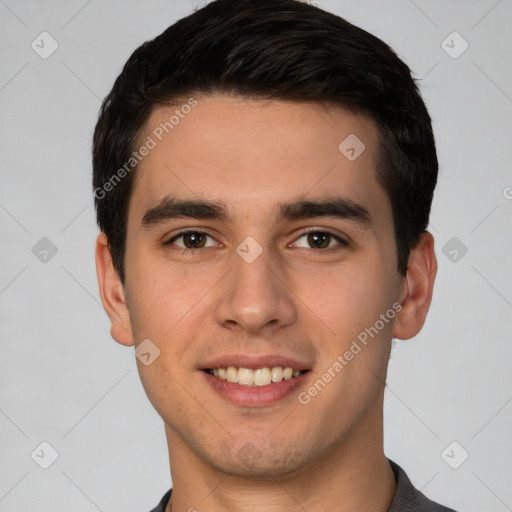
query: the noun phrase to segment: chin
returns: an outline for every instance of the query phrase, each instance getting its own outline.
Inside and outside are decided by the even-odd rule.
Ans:
[[[304,450],[297,451],[297,445],[291,446],[286,446],[282,444],[278,446],[269,446],[268,439],[267,442],[260,443],[248,441],[238,444],[235,449],[232,443],[215,456],[209,458],[211,464],[218,470],[228,475],[237,477],[254,479],[271,480],[290,477],[307,463]]]

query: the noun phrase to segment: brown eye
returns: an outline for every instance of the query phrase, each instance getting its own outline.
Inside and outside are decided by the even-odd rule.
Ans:
[[[204,247],[206,240],[206,235],[199,233],[187,233],[183,235],[182,234],[185,247],[191,249]]]
[[[325,248],[329,247],[332,235],[330,233],[318,232],[314,232],[307,235],[307,240],[311,247],[316,248]]]
[[[293,244],[293,246],[308,249],[342,249],[348,246],[348,243],[340,237],[328,231],[309,231],[311,232],[306,232],[299,236]]]
[[[174,246],[180,249],[187,250],[201,249],[203,248],[216,246],[216,242],[211,236],[203,232],[190,231],[186,232],[183,232],[175,236],[165,243],[166,246]]]

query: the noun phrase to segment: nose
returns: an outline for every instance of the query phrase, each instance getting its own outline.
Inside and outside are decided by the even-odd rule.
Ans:
[[[263,250],[262,254],[250,263],[237,254],[233,255],[232,269],[223,281],[221,286],[215,311],[215,317],[217,322],[224,327],[231,329],[240,329],[252,334],[267,335],[271,332],[294,323],[297,316],[296,307],[293,300],[293,294],[282,269],[276,263],[271,261],[268,251]]]

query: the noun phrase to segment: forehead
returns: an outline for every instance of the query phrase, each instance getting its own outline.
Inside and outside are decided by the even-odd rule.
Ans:
[[[274,100],[249,100],[238,97],[215,95],[196,97],[170,107],[158,107],[153,110],[139,139],[153,147],[139,164],[132,192],[130,213],[140,218],[147,209],[153,207],[166,196],[219,201],[228,204],[232,217],[276,215],[272,207],[287,201],[338,193],[364,206],[376,216],[389,209],[386,196],[376,180],[375,175],[379,159],[379,134],[374,122],[365,115],[352,113],[339,107],[331,107],[313,103],[302,103]]]

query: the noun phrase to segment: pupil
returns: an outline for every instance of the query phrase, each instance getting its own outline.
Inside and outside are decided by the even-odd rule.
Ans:
[[[310,233],[308,236],[308,243],[316,248],[323,248],[328,247],[330,239],[330,234],[326,233]]]
[[[195,248],[200,247],[202,246],[204,242],[204,238],[202,235],[195,233],[188,233],[190,234],[186,234],[184,238],[185,244],[187,248]]]

